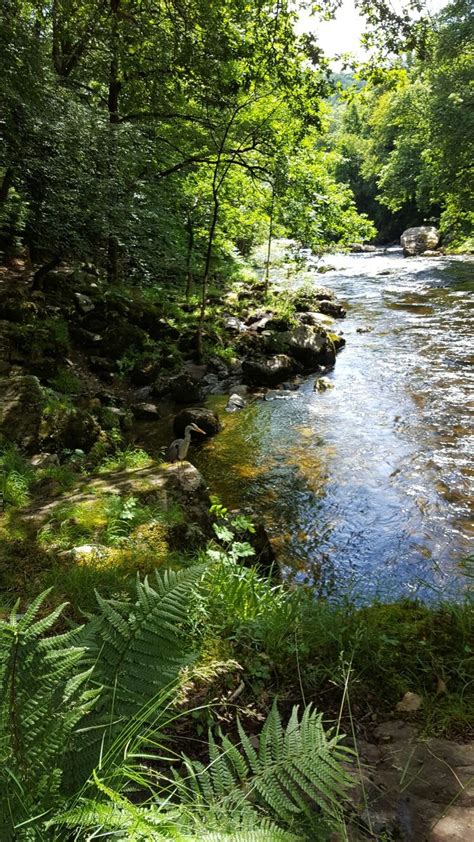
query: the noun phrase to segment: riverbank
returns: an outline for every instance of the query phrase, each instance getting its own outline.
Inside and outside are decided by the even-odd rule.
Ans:
[[[236,718],[240,719],[252,745],[259,746],[259,732],[276,699],[285,722],[294,705],[315,705],[357,751],[362,761],[373,765],[375,786],[357,774],[360,789],[347,803],[346,820],[355,839],[374,838],[374,831],[395,835],[406,832],[398,814],[404,791],[392,782],[394,772],[385,747],[389,744],[404,756],[407,775],[412,770],[411,757],[419,758],[419,738],[446,738],[463,743],[472,736],[474,701],[471,678],[474,638],[470,600],[425,605],[415,600],[378,601],[371,598],[365,608],[345,590],[337,598],[317,598],[320,583],[312,576],[297,586],[276,576],[268,552],[263,565],[253,526],[259,498],[244,512],[233,512],[209,496],[229,470],[228,444],[241,469],[231,476],[242,502],[247,481],[265,476],[258,461],[267,428],[262,415],[272,420],[283,447],[296,426],[283,420],[280,407],[291,413],[310,393],[320,408],[338,388],[314,391],[336,359],[334,343],[324,327],[333,317],[316,309],[323,301],[338,309],[333,293],[316,290],[304,282],[285,296],[277,291],[270,306],[244,298],[231,316],[242,323],[220,355],[203,370],[194,360],[186,373],[197,390],[214,365],[216,378],[203,385],[228,392],[207,399],[220,401],[225,428],[189,453],[202,469],[204,477],[189,463],[171,466],[155,460],[173,433],[166,416],[174,417],[178,407],[161,396],[152,402],[131,377],[146,366],[108,377],[93,370],[77,345],[69,343],[69,333],[84,339],[76,305],[62,304],[62,315],[52,313],[53,299],[19,296],[21,311],[44,315],[36,328],[45,339],[31,359],[25,343],[33,321],[6,319],[23,337],[22,360],[7,359],[8,388],[22,380],[24,402],[12,400],[12,430],[24,436],[23,447],[5,446],[2,455],[6,509],[1,519],[2,617],[10,631],[16,624],[6,618],[16,597],[20,597],[22,612],[44,589],[51,588],[39,607],[41,621],[64,600],[71,603],[52,617],[52,631],[76,630],[86,614],[95,616],[85,637],[86,651],[104,610],[115,631],[106,632],[109,643],[124,632],[123,617],[139,615],[136,574],[155,585],[155,569],[165,578],[176,575],[191,582],[166,610],[183,636],[178,673],[174,673],[172,720],[165,729],[173,751],[207,763],[207,747],[201,739],[215,722],[237,742]],[[235,382],[246,373],[229,370],[230,356],[241,341],[262,362],[287,352],[289,370],[284,390],[279,382]],[[433,748],[454,765],[459,782],[454,791],[447,783],[429,815],[431,822],[450,809],[449,802],[464,806],[468,784],[458,757],[433,744]],[[147,684],[140,672],[141,696],[122,713],[127,728],[139,721],[151,740],[142,708],[162,684]],[[146,621],[149,634],[160,637],[146,670],[164,646],[159,613]],[[110,791],[127,777],[114,760],[103,774]],[[114,305],[102,323],[102,334],[120,338]],[[299,807],[296,838],[316,838]],[[226,414],[225,405],[234,390],[247,406]],[[161,348],[181,357],[178,338],[160,338]],[[306,482],[315,462],[305,463],[296,451],[293,457]],[[392,787],[392,804],[379,807],[380,787]],[[51,373],[52,335],[60,362]],[[294,330],[304,333],[304,342],[295,355]],[[424,832],[429,818],[417,816],[416,827]],[[265,453],[278,463],[278,448],[274,445]],[[348,324],[351,341],[363,336]],[[107,609],[96,593],[113,600]],[[43,450],[36,450],[35,434],[44,442]],[[310,312],[319,324],[304,324]],[[280,493],[286,481],[279,465]],[[288,272],[283,262],[274,279]],[[59,293],[70,302],[71,289]],[[183,380],[175,393],[185,395]],[[38,391],[40,369],[46,373]],[[166,600],[167,584],[159,591]]]

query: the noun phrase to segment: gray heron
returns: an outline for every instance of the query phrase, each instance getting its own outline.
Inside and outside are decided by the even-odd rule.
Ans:
[[[198,427],[194,422],[186,426],[184,434],[184,438],[178,438],[171,443],[167,451],[167,461],[170,462],[182,461],[186,459],[191,440],[191,432],[194,431],[206,435],[205,431]]]

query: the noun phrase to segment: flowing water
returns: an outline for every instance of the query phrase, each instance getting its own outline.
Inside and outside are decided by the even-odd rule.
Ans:
[[[459,586],[459,562],[472,552],[473,452],[472,399],[473,323],[472,317],[473,261],[467,258],[403,258],[398,247],[369,254],[329,256],[327,260],[335,269],[322,276],[314,270],[299,271],[287,280],[285,269],[278,271],[281,286],[312,282],[329,286],[349,309],[346,320],[335,323],[348,341],[329,377],[334,388],[322,393],[313,391],[314,377],[308,377],[292,398],[250,403],[242,413],[224,414],[225,398],[210,399],[225,421],[225,430],[190,456],[212,488],[229,507],[249,507],[266,524],[287,577],[314,584],[326,594],[350,590],[360,598],[445,594]]]

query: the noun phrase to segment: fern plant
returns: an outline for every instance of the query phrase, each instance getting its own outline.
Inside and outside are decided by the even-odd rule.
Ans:
[[[74,830],[78,833],[141,842],[177,839],[185,842],[321,842],[328,839],[333,829],[341,825],[342,807],[351,780],[340,764],[350,753],[340,745],[340,739],[325,732],[321,715],[308,706],[299,720],[297,707],[284,729],[275,704],[262,730],[257,751],[239,721],[240,749],[221,733],[218,742],[210,735],[208,767],[184,757],[185,774],[174,774],[172,779],[161,778],[161,788],[142,777],[142,790],[151,791],[151,796],[143,805],[126,797],[127,779],[124,767],[120,790],[111,789],[95,773],[96,798],[84,798],[51,822],[51,826]]]
[[[347,760],[351,752],[341,744],[341,737],[327,734],[322,724],[322,716],[310,706],[306,707],[300,721],[298,707],[294,707],[287,727],[283,727],[277,706],[274,705],[263,727],[256,750],[238,719],[237,725],[242,746],[235,746],[228,737],[219,732],[219,744],[210,734],[209,743],[210,764],[205,768],[200,762],[184,759],[188,775],[176,777],[181,800],[187,801],[196,808],[213,809],[231,814],[241,805],[250,805],[263,811],[285,829],[301,831],[305,827],[321,834],[324,823],[339,825],[342,818],[342,808],[351,780],[341,765],[343,760]],[[309,836],[314,839],[323,837]]]
[[[167,688],[173,687],[182,668],[193,659],[190,641],[184,632],[188,604],[193,586],[202,575],[203,567],[197,566],[179,571],[166,570],[163,574],[155,573],[152,586],[148,580],[137,582],[137,597],[134,604],[129,600],[106,600],[98,596],[99,611],[78,635],[77,642],[84,647],[86,662],[90,669],[92,685],[102,689],[88,719],[88,729],[82,733],[74,746],[73,779],[75,784],[83,782],[93,769],[98,757],[109,750],[120,751],[122,743],[116,739],[139,713],[149,705],[149,721],[157,718],[155,699]]]
[[[14,825],[38,813],[45,813],[56,804],[59,796],[66,747],[78,723],[92,708],[98,692],[87,687],[90,674],[83,663],[84,648],[74,645],[74,634],[70,632],[52,637],[45,637],[60,616],[64,606],[60,606],[46,617],[39,616],[48,591],[37,598],[22,617],[14,607],[9,619],[0,621],[0,837],[2,841],[12,838]]]

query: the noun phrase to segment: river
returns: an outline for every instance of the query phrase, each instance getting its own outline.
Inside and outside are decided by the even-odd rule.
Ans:
[[[412,596],[428,599],[454,592],[461,586],[460,562],[472,552],[473,455],[472,394],[474,381],[472,300],[474,262],[467,257],[405,258],[396,247],[367,254],[331,255],[324,261],[335,268],[322,276],[309,267],[289,274],[283,265],[275,273],[280,286],[314,283],[329,286],[349,310],[346,319],[335,324],[348,341],[329,377],[334,388],[322,393],[313,391],[314,377],[308,377],[292,398],[250,403],[241,413],[224,415],[225,398],[210,399],[225,421],[225,430],[192,454],[192,460],[205,476],[212,490],[230,507],[248,507],[266,524],[287,579],[312,584],[320,593],[346,593],[358,600]]]

